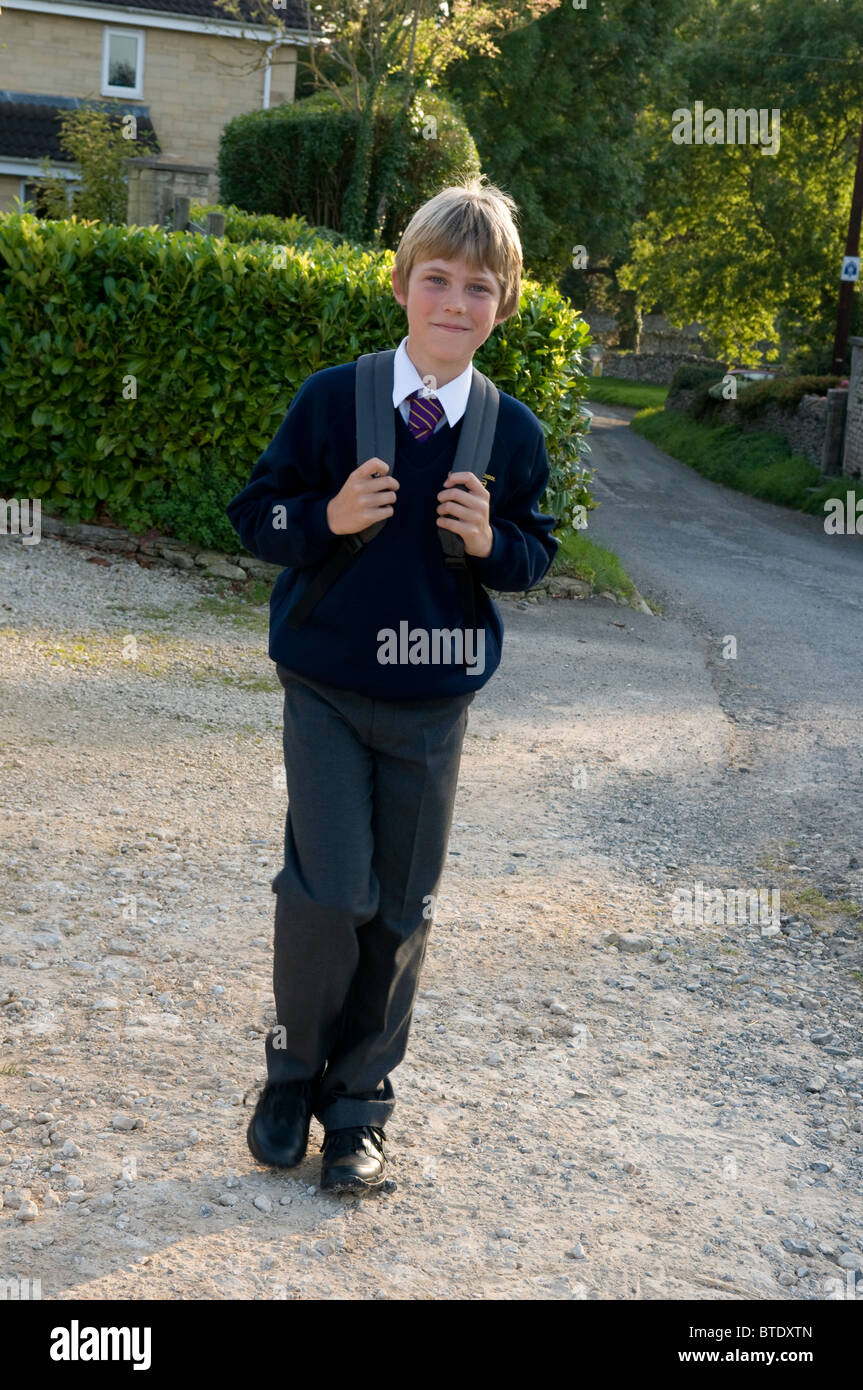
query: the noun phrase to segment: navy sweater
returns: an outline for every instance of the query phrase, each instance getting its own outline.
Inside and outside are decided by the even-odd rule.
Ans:
[[[474,577],[477,627],[485,631],[482,672],[444,661],[413,664],[404,660],[409,630],[463,629],[464,618],[453,573],[445,567],[437,519],[437,496],[451,467],[464,416],[453,429],[446,423],[427,440],[418,443],[395,408],[396,450],[393,473],[400,483],[393,512],[380,532],[360,551],[296,631],[286,627],[284,618],[322,564],[342,541],[330,531],[325,509],[356,466],[355,362],[319,370],[308,377],[296,394],[274,438],[257,461],[247,486],[231,500],[225,512],[249,554],[283,567],[270,597],[269,657],[302,676],[385,701],[454,697],[483,687],[499,665],[504,631],[499,610],[482,585],[506,592],[534,587],[547,573],[559,543],[550,533],[555,519],[536,510],[550,475],[542,428],[535,415],[522,403],[502,391],[492,453],[487,467],[493,547],[487,558],[465,556]],[[379,659],[382,629],[403,635],[399,664],[383,664]],[[285,525],[273,526],[274,506],[285,508]]]

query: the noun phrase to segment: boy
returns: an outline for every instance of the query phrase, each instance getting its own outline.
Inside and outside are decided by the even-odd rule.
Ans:
[[[444,866],[469,705],[500,664],[501,615],[481,585],[512,592],[531,588],[544,577],[557,550],[552,519],[536,509],[550,475],[541,424],[527,407],[501,391],[487,486],[469,471],[450,471],[471,386],[473,355],[493,330],[519,307],[522,252],[509,196],[475,178],[464,186],[447,188],[417,210],[400,241],[392,273],[393,293],[406,310],[410,330],[394,354],[392,400],[397,441],[393,473],[375,456],[356,466],[355,361],[317,371],[304,382],[246,486],[226,512],[249,553],[285,567],[272,592],[269,652],[284,690],[284,751],[288,794],[283,867],[275,878],[274,978],[277,1024],[266,1040],[268,1079],[248,1129],[248,1145],[259,1162],[289,1169],[305,1156],[312,1113],[325,1129],[320,1187],[338,1190],[377,1188],[385,1181],[384,1127],[395,1107],[390,1073],[403,1060],[436,897]],[[384,632],[458,629],[464,621],[455,578],[444,562],[440,528],[460,535],[473,579],[477,642],[485,660],[461,665],[382,656]],[[295,603],[342,540],[388,518],[299,625],[286,622]]]

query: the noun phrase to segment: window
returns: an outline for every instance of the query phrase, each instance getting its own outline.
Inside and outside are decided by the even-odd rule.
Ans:
[[[42,218],[46,215],[46,209],[43,201],[39,195],[36,185],[26,179],[22,179],[21,184],[21,191],[19,195],[25,202],[29,201],[33,205],[31,210],[35,216]]]
[[[49,214],[35,182],[25,178],[21,178],[19,196],[23,202],[31,202],[32,206],[31,211],[37,218],[46,218]],[[66,181],[65,189],[68,209],[70,213],[72,209],[72,197],[74,189],[80,186],[80,179],[73,178]],[[50,174],[56,175],[57,171],[56,166],[48,170]]]
[[[105,27],[103,40],[102,95],[134,97],[143,97],[144,36],[142,31],[125,28],[109,28]]]

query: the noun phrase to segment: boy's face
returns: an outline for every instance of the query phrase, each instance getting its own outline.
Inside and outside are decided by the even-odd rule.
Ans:
[[[497,313],[501,297],[501,287],[493,273],[485,268],[481,271],[472,271],[465,261],[434,259],[413,264],[405,294],[393,268],[392,281],[395,297],[406,309],[410,331],[406,347],[410,358],[422,377],[432,373],[438,385],[444,385],[464,371],[476,351],[486,340],[495,326],[504,320]]]

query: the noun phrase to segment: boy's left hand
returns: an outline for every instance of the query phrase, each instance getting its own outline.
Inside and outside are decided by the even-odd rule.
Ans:
[[[463,540],[466,553],[484,559],[491,553],[494,538],[489,519],[489,493],[474,473],[465,470],[448,474],[442,491],[438,493],[438,512],[437,525],[460,535]]]

